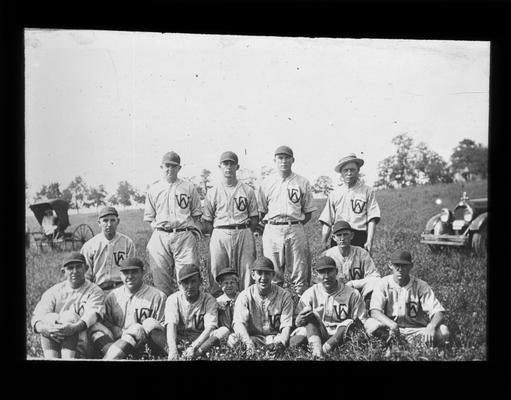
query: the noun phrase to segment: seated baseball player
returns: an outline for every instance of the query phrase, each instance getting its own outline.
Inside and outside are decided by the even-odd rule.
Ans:
[[[366,319],[366,311],[364,302],[360,293],[356,290],[337,279],[337,269],[335,261],[330,257],[325,256],[319,258],[315,268],[322,281],[314,285],[303,293],[297,305],[295,323],[297,327],[291,335],[290,346],[297,347],[309,343],[314,356],[321,357],[330,352],[335,348],[345,342],[348,330],[358,318],[363,324]]]
[[[282,348],[287,347],[293,321],[293,302],[290,292],[271,282],[275,274],[273,262],[264,256],[256,259],[251,267],[251,277],[255,282],[239,294],[234,306],[233,325],[234,333],[229,336],[228,343],[231,347],[241,340],[246,346],[248,354],[254,353],[256,346],[263,346],[270,345]]]
[[[427,283],[410,274],[413,265],[411,254],[407,251],[396,250],[391,256],[390,265],[393,273],[382,278],[379,284],[374,289],[370,305],[370,316],[365,325],[368,335],[384,336],[388,331],[390,337],[401,336],[406,339],[421,338],[427,345],[441,344],[449,339],[449,330],[443,323],[445,310],[435,296],[432,290]]]
[[[41,334],[41,344],[45,359],[62,358],[62,359],[87,358],[90,354],[90,347],[88,342],[87,331],[97,320],[102,318],[104,314],[104,293],[98,286],[85,278],[86,264],[83,255],[77,252],[73,252],[67,256],[62,265],[62,270],[66,279],[45,291],[35,308],[31,324],[34,332]]]
[[[168,359],[175,360],[179,358],[178,343],[190,343],[181,356],[188,359],[204,355],[211,346],[219,343],[219,338],[212,334],[218,326],[218,305],[216,300],[211,294],[203,292],[200,288],[202,281],[199,267],[193,264],[185,264],[178,272],[179,291],[172,294],[168,297],[165,308],[165,322],[167,329]]]
[[[165,354],[165,332],[163,327],[166,296],[163,292],[143,282],[144,268],[143,262],[137,258],[128,258],[121,262],[119,268],[123,285],[113,290],[105,297],[105,314],[104,321],[96,323],[90,330],[90,336],[96,348],[102,355],[104,359],[125,359],[129,354],[137,356],[137,352],[145,348],[145,342],[157,354]]]
[[[232,332],[232,322],[235,302],[239,293],[239,278],[235,268],[228,267],[220,270],[215,278],[223,293],[216,300],[218,304],[218,329],[213,332],[213,335],[219,338],[220,340],[227,339]]]
[[[368,307],[371,294],[376,284],[380,281],[381,277],[375,266],[374,262],[368,251],[361,247],[350,245],[354,236],[354,232],[350,224],[345,221],[337,221],[332,228],[333,237],[337,245],[325,251],[323,255],[330,257],[334,260],[338,269],[338,279],[342,280],[345,284],[358,290],[366,301]]]

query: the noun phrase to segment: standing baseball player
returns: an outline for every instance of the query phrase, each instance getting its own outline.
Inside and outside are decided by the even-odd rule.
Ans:
[[[290,345],[294,347],[301,346],[307,342],[311,345],[313,356],[322,357],[344,342],[349,328],[357,319],[364,323],[366,319],[366,309],[362,297],[358,291],[346,285],[337,279],[337,269],[335,261],[330,257],[325,256],[319,258],[315,268],[322,281],[314,285],[305,291],[297,304],[295,325],[298,327],[293,331]]]
[[[84,256],[88,267],[86,275],[86,278],[100,286],[106,293],[122,284],[120,273],[118,268],[121,261],[129,257],[135,257],[135,246],[132,240],[127,236],[116,231],[120,221],[117,210],[109,205],[101,208],[98,214],[98,222],[101,232],[93,237],[82,246],[81,252]]]
[[[238,157],[232,150],[221,153],[219,167],[222,173],[222,179],[221,183],[209,190],[205,199],[202,218],[207,231],[212,232],[209,246],[211,263],[210,276],[210,293],[218,297],[222,292],[216,281],[216,276],[221,269],[228,265],[237,271],[240,281],[241,290],[250,285],[250,278],[249,269],[256,257],[256,250],[253,234],[258,224],[258,209],[256,197],[253,189],[237,179],[236,173],[239,168]]]
[[[443,323],[445,310],[435,296],[432,290],[427,283],[410,274],[413,265],[411,254],[407,251],[396,250],[391,256],[390,261],[393,273],[382,278],[379,284],[374,289],[370,305],[370,317],[366,322],[366,330],[368,334],[377,336],[386,331],[390,333],[389,338],[401,336],[406,339],[421,338],[427,345],[441,344],[449,339],[449,330]]]
[[[104,292],[95,284],[86,279],[85,274],[87,267],[84,256],[78,252],[73,252],[67,256],[63,263],[62,268],[66,280],[55,285],[44,292],[34,311],[31,323],[34,333],[40,334],[41,344],[45,359],[61,358],[65,359],[80,358],[86,358],[90,356],[87,330],[104,316]]]
[[[155,353],[164,353],[166,343],[163,325],[164,319],[164,308],[167,297],[163,292],[143,282],[144,268],[143,262],[138,258],[129,258],[122,261],[119,268],[123,286],[112,290],[105,298],[105,316],[103,321],[95,324],[90,330],[90,336],[95,347],[103,355],[103,359],[123,359],[141,349],[146,342]]]
[[[296,293],[300,296],[310,285],[310,272],[311,258],[308,241],[303,226],[310,220],[312,212],[316,209],[314,203],[310,184],[308,180],[292,171],[292,165],[294,161],[293,151],[287,146],[281,146],[276,149],[274,160],[279,173],[263,181],[258,192],[258,201],[260,216],[264,223],[266,223],[262,239],[264,256],[272,260],[275,267],[275,273],[274,282],[279,285],[284,285],[284,273],[286,269],[291,273],[290,278]]]
[[[228,344],[232,347],[240,340],[246,345],[248,354],[252,354],[257,346],[274,346],[282,348],[287,347],[293,322],[293,301],[289,292],[279,286],[271,284],[275,273],[273,261],[265,257],[259,257],[251,267],[251,277],[256,282],[244,290],[239,294],[234,306],[233,325],[234,334],[229,335]]]
[[[328,197],[324,208],[319,217],[319,221],[323,224],[322,231],[322,240],[324,248],[327,249],[336,245],[335,241],[330,239],[331,228],[335,222],[342,220],[347,221],[353,229],[354,235],[351,244],[355,246],[359,246],[364,248],[371,254],[372,250],[376,225],[380,220],[380,209],[375,196],[374,190],[359,179],[360,167],[364,164],[364,160],[357,158],[355,154],[350,154],[340,160],[335,168],[336,172],[340,173],[342,182]]]
[[[184,264],[199,264],[198,239],[201,235],[197,225],[202,214],[199,195],[193,184],[179,179],[178,174],[181,168],[180,156],[172,151],[164,154],[162,158],[161,167],[163,178],[153,183],[147,191],[144,216],[144,221],[150,222],[153,232],[147,245],[147,249],[154,285],[168,296],[172,293],[175,287],[175,282],[174,274],[178,274]]]

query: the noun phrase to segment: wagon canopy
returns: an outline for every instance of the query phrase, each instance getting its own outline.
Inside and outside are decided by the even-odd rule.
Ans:
[[[62,233],[70,225],[68,215],[69,204],[67,201],[60,199],[53,199],[42,202],[35,203],[29,206],[36,218],[39,224],[42,225],[42,221],[45,213],[48,209],[54,210],[57,216],[58,220],[58,226]]]

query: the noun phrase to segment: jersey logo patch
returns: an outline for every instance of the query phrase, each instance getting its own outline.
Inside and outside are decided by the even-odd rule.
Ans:
[[[195,328],[197,330],[204,330],[204,315],[206,314],[196,314],[193,319]]]
[[[360,199],[357,199],[353,200],[352,198],[351,203],[351,205],[353,212],[357,214],[361,214],[365,207],[366,203],[367,202]]]
[[[288,193],[288,196],[292,203],[296,204],[301,200],[301,196],[299,190],[294,188],[290,188],[292,189],[287,189]]]
[[[152,316],[153,312],[153,310],[149,308],[142,308],[140,309],[136,309],[135,311],[136,315],[136,319],[137,323],[140,323],[147,318],[149,318]]]
[[[271,326],[272,331],[279,331],[280,329],[280,324],[281,314],[275,314],[274,316],[270,315],[269,316],[270,328]]]
[[[363,277],[363,273],[360,267],[355,268],[349,270],[350,274],[351,280],[362,279]]]
[[[234,198],[234,201],[238,210],[240,211],[244,211],[247,209],[248,205],[248,200],[246,197],[242,196],[238,197],[240,198]]]
[[[418,314],[418,303],[416,302],[409,302],[407,303],[406,304],[406,310],[408,317],[412,318],[416,318]]]
[[[76,314],[80,315],[82,314],[84,310],[84,307],[83,303],[77,304],[79,303],[75,303],[74,306],[74,310]]]
[[[113,255],[115,263],[118,267],[121,261],[125,259],[126,253],[125,251],[119,251],[117,252],[113,252]]]
[[[348,306],[344,304],[340,304],[336,305],[335,304],[333,305],[335,313],[336,314],[338,319],[342,321],[348,318]]]
[[[190,200],[191,196],[190,196],[186,194],[179,194],[179,196],[176,194],[175,196],[177,204],[178,204],[180,208],[185,209],[188,207]]]

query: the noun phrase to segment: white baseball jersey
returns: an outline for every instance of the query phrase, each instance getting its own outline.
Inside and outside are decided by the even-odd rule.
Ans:
[[[100,285],[106,282],[121,282],[121,278],[119,269],[119,265],[122,260],[135,256],[135,246],[132,240],[127,236],[121,233],[117,232],[111,240],[108,240],[102,232],[93,237],[83,245],[80,251],[85,257],[88,268],[85,274],[85,277],[96,284]]]
[[[254,190],[249,186],[239,181],[235,186],[230,187],[221,183],[208,191],[204,203],[202,219],[209,221],[213,221],[213,227],[224,225],[228,225],[241,224],[249,221],[250,217],[258,217],[258,206]]]
[[[348,319],[354,320],[358,319],[363,322],[367,319],[366,308],[361,294],[356,290],[346,285],[340,284],[338,290],[330,294],[325,290],[322,283],[317,283],[304,292],[299,301],[296,310],[296,316],[306,307],[310,308],[319,315],[330,336],[333,335],[342,322]]]
[[[293,172],[290,176],[283,179],[277,174],[271,176],[264,180],[261,185],[258,192],[258,200],[259,212],[266,213],[264,220],[284,221],[294,220],[303,221],[305,218],[305,214],[316,210],[312,194],[311,185],[307,179]]]
[[[437,312],[445,310],[435,296],[432,290],[427,283],[411,275],[409,283],[405,287],[400,287],[394,280],[392,274],[383,277],[375,288],[373,292],[370,304],[370,310],[375,309],[379,310],[396,322],[399,326],[404,328],[409,327],[414,328],[427,326],[432,316]]]
[[[202,215],[200,199],[199,194],[192,183],[178,179],[173,183],[168,183],[164,178],[153,183],[147,191],[144,216],[144,221],[151,222],[155,222],[155,228],[164,228],[173,229],[189,227],[196,227],[192,217]]]
[[[224,326],[232,330],[233,315],[235,302],[239,294],[239,293],[232,299],[224,293],[216,299],[218,306],[218,327]]]
[[[154,318],[163,325],[164,317],[165,304],[167,297],[164,293],[157,289],[144,283],[136,293],[131,294],[125,285],[112,290],[106,297],[105,302],[105,322],[116,326],[120,328],[125,329],[136,323],[140,324],[147,318]]]
[[[193,303],[188,302],[183,292],[179,291],[168,297],[165,308],[165,324],[173,323],[177,325],[177,335],[181,337],[190,337],[195,338],[199,336],[206,328],[211,327],[216,328],[218,325],[218,305],[215,298],[210,294],[201,291],[198,299]]]
[[[65,311],[72,311],[80,316],[80,319],[84,321],[89,328],[92,325],[99,319],[103,318],[105,311],[104,301],[105,297],[104,293],[98,285],[87,280],[83,285],[76,289],[72,288],[67,280],[54,285],[44,292],[34,311],[31,323],[33,329],[37,322],[43,319],[46,314],[51,313],[61,313]]]
[[[250,336],[261,335],[277,335],[284,327],[292,327],[293,323],[293,302],[289,292],[276,285],[271,286],[272,290],[265,298],[261,297],[255,283],[240,293],[235,303],[233,319],[233,323],[240,323],[245,325]]]
[[[360,179],[351,189],[344,183],[334,189],[328,196],[325,206],[318,219],[329,226],[333,226],[335,222],[343,220],[349,223],[354,230],[367,231],[367,224],[371,219],[375,219],[378,223],[380,219],[380,209],[376,199],[374,189],[366,185]]]

